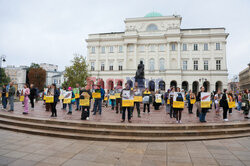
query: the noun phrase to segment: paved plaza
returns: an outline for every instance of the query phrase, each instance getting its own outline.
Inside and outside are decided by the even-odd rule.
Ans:
[[[194,166],[204,166],[208,165],[212,166],[219,165],[243,166],[250,165],[250,137],[233,139],[205,141],[183,142],[151,143],[135,143],[88,141],[67,139],[39,136],[26,134],[3,130],[0,130],[0,165],[19,166],[56,166],[60,165],[67,166]]]
[[[2,114],[15,115],[29,117],[35,117],[39,118],[52,119],[81,121],[80,119],[81,115],[81,111],[77,111],[76,112],[74,108],[72,115],[67,115],[67,111],[62,109],[62,103],[57,103],[57,118],[50,118],[51,112],[46,112],[42,101],[37,102],[39,103],[35,103],[35,110],[30,110],[28,115],[23,115],[22,113],[24,109],[22,106],[21,102],[15,102],[15,111],[13,112],[1,111]],[[175,117],[171,119],[165,110],[166,106],[161,106],[160,110],[156,110],[151,106],[151,113],[143,113],[143,106],[141,103],[141,118],[138,118],[136,108],[133,114],[132,123],[145,124],[167,124],[176,123]],[[90,114],[90,122],[94,122],[120,123],[121,118],[121,114],[116,114],[116,110],[111,110],[111,106],[106,107],[102,107],[102,115],[97,114],[95,115]],[[194,104],[193,114],[189,114],[186,105],[182,115],[182,123],[200,123],[198,118],[196,116],[196,108]],[[209,123],[223,122],[222,113],[222,108],[220,111],[220,116],[216,115],[213,107],[207,114],[206,120]],[[250,121],[245,119],[244,118],[243,111],[238,111],[234,108],[232,114],[228,115],[229,121]],[[94,109],[92,105],[91,110]],[[126,119],[125,123],[128,123]],[[67,109],[68,111],[68,106]]]

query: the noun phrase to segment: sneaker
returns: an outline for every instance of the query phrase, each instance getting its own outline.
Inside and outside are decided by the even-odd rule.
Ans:
[[[179,123],[182,123],[180,120]]]
[[[224,119],[224,121],[228,121],[228,119]]]
[[[87,117],[86,120],[89,120],[89,117]]]
[[[176,121],[176,123],[179,123],[179,121]]]
[[[121,122],[124,122],[126,120],[121,120]]]

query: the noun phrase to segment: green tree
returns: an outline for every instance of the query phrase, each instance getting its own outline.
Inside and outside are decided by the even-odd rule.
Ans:
[[[75,87],[75,84],[78,83],[82,87],[86,85],[87,83],[86,79],[91,75],[88,72],[88,66],[86,62],[86,60],[82,55],[76,54],[75,53],[74,58],[71,62],[72,62],[72,65],[68,67],[66,67],[64,77],[66,78],[66,82],[63,83],[63,85],[67,85],[73,87]]]
[[[1,88],[4,84],[8,84],[10,81],[9,75],[8,77],[6,74],[4,68],[0,68],[0,86]]]

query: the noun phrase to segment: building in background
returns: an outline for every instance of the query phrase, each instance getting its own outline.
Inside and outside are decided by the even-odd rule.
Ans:
[[[250,63],[249,63],[247,68],[246,68],[242,71],[239,73],[239,86],[241,91],[245,89],[250,89]]]
[[[61,87],[63,82],[64,82],[64,72],[58,71],[58,65],[49,64],[45,63],[41,63],[40,66],[41,67],[45,70],[46,70],[46,86],[51,84],[54,83],[58,86],[56,87]]]
[[[24,86],[26,82],[26,72],[28,68],[28,66],[23,66],[15,67],[14,65],[10,65],[6,67],[5,70],[6,75],[8,75],[13,83],[15,84],[18,90],[23,89]]]
[[[239,83],[239,79],[238,75],[234,75],[236,76],[233,76],[233,78],[229,80],[228,87],[227,89],[230,91],[234,92],[235,93],[239,93],[240,92]]]
[[[226,40],[229,34],[225,32],[225,28],[201,28],[181,29],[181,23],[182,17],[177,15],[169,16],[162,16],[160,13],[152,12],[143,17],[137,18],[129,18],[125,19],[125,32],[119,32],[89,34],[86,40],[88,53],[87,58],[91,75],[99,80],[105,89],[112,89],[118,81],[123,85],[128,81],[133,87],[135,73],[139,62],[143,61],[145,68],[146,87],[150,87],[150,90],[161,89],[165,90],[172,86],[177,86],[186,90],[192,89],[196,93],[202,85],[209,91],[226,88],[228,83],[228,73],[226,59]]]

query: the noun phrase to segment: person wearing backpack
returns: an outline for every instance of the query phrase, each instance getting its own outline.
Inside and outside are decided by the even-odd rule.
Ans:
[[[144,114],[146,110],[146,106],[149,114],[150,111],[150,98],[151,92],[147,89],[149,88],[146,88],[143,94],[143,105],[144,103],[143,110]]]
[[[181,119],[183,108],[173,108],[176,116],[176,123],[181,123]],[[178,93],[177,98],[176,96],[176,101],[179,101],[184,102],[184,99],[181,93]],[[177,88],[177,92],[180,92],[180,88],[178,86]]]
[[[209,108],[201,108],[200,117],[200,122],[205,123],[206,121],[206,115],[208,111]],[[201,91],[198,93],[200,94],[198,99],[199,99],[200,102],[201,100],[201,93],[206,91],[205,90],[204,86],[203,85],[201,88]]]
[[[175,89],[173,86],[171,89],[171,92],[169,93],[170,105],[170,118],[174,117],[175,118],[176,117],[173,107],[173,100]]]

